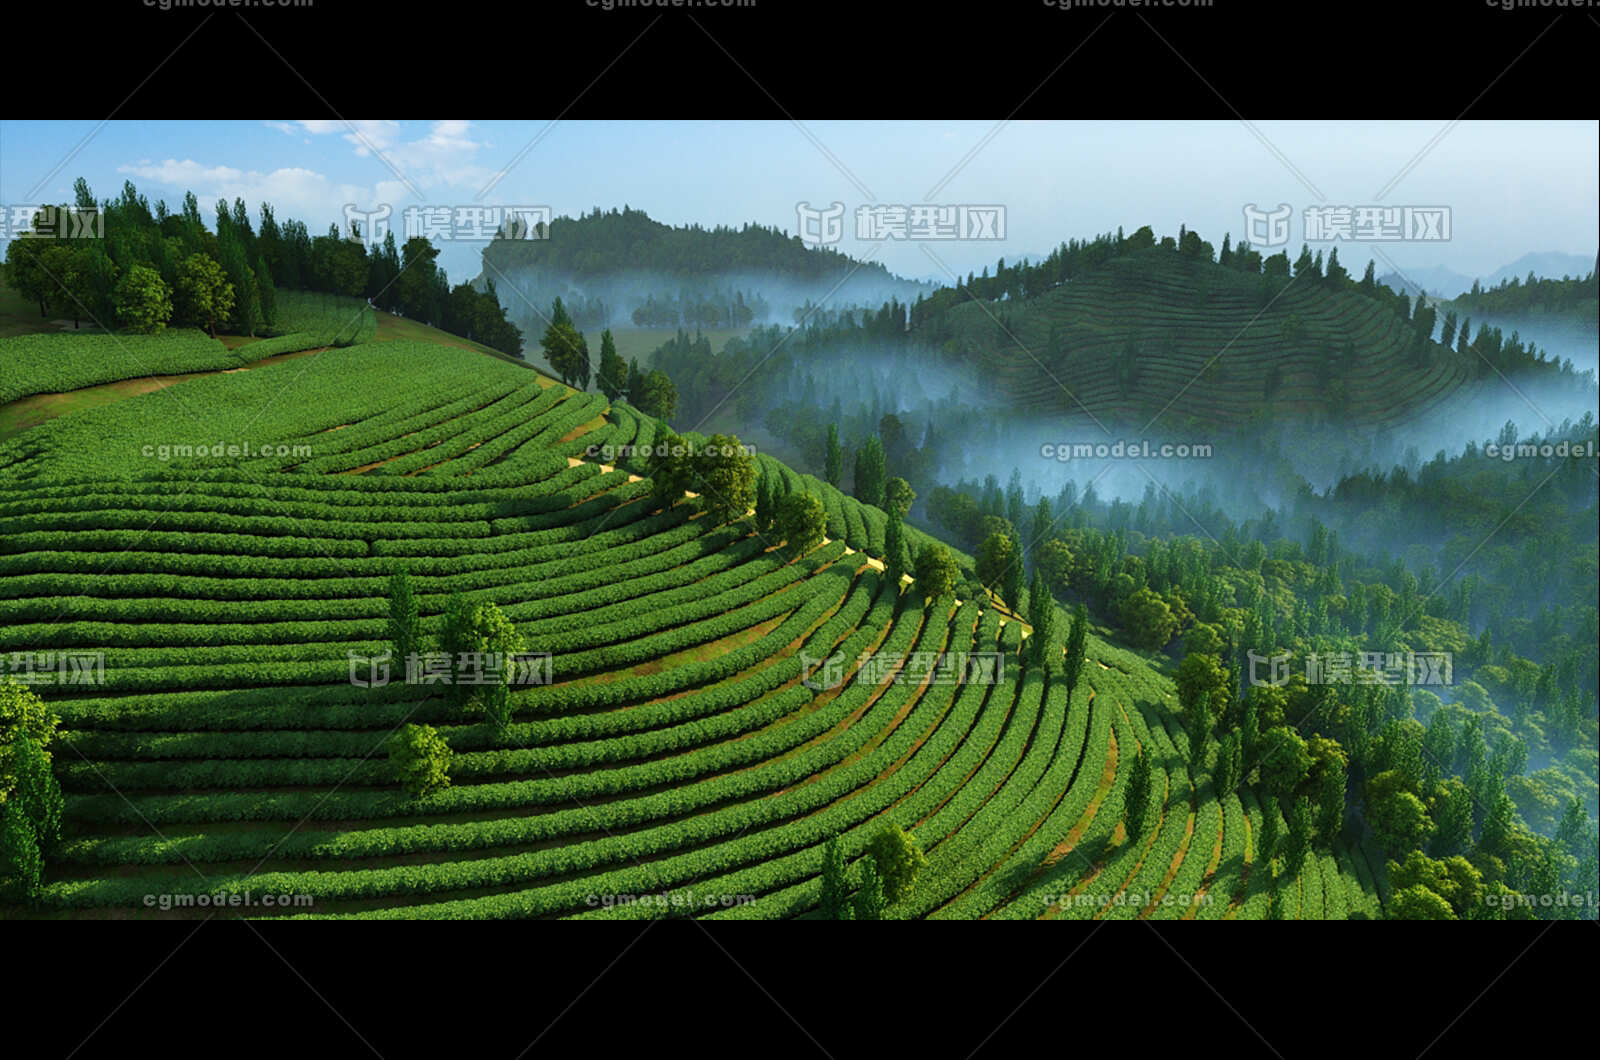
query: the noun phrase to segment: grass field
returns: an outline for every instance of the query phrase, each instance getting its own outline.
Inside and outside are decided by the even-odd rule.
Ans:
[[[678,329],[626,329],[612,328],[613,336],[619,355],[625,360],[638,359],[641,366],[648,366],[650,355],[659,347],[676,336]],[[720,352],[730,338],[741,337],[748,333],[748,329],[714,329],[701,332],[711,344],[713,352]],[[591,350],[598,356],[598,331],[590,339]],[[537,336],[527,343],[536,347]],[[691,335],[695,334],[694,329],[688,329]]]

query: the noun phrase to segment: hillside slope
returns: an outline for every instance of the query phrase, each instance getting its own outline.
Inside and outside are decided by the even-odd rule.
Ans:
[[[1029,299],[965,303],[952,307],[932,327],[951,354],[976,361],[982,374],[1017,413],[1081,414],[1083,408],[1101,419],[1137,428],[1161,413],[1163,425],[1237,425],[1262,416],[1269,396],[1273,416],[1288,422],[1340,419],[1360,426],[1411,421],[1449,403],[1469,400],[1482,384],[1476,357],[1433,345],[1427,365],[1411,365],[1412,329],[1386,305],[1351,291],[1333,291],[1305,281],[1290,282],[1277,294],[1266,289],[1262,279],[1155,247],[1112,259],[1088,273]]]
[[[889,586],[859,550],[873,551],[872,511],[826,494],[843,536],[797,559],[743,522],[713,528],[694,503],[652,504],[650,481],[575,459],[594,444],[648,441],[654,421],[464,349],[399,340],[335,349],[268,371],[217,374],[58,419],[0,447],[0,653],[90,659],[96,682],[39,685],[67,728],[55,765],[67,795],[65,840],[52,855],[45,888],[31,916],[210,916],[201,894],[305,895],[307,904],[244,909],[242,916],[471,917],[814,916],[825,840],[836,836],[853,861],[885,819],[909,829],[930,862],[900,917],[1261,916],[1266,898],[1248,868],[1260,810],[1247,795],[1222,797],[1190,781],[1172,684],[1140,657],[1091,638],[1087,671],[1071,700],[1058,674],[1019,665],[1019,626],[975,601],[924,601],[915,586]],[[450,702],[435,683],[376,682],[371,661],[385,650],[389,576],[404,568],[415,582],[424,632],[436,631],[451,593],[500,605],[535,651],[550,653],[548,680],[512,692],[513,723],[499,730]],[[1377,911],[1378,893],[1358,851],[1309,860],[1288,912],[1305,918]],[[399,790],[383,751],[390,732],[406,721],[435,724],[453,748],[452,787],[418,799]],[[1134,746],[1156,755],[1159,820],[1137,844],[1120,833],[1120,805]],[[250,443],[236,455],[176,451],[183,442]],[[846,670],[832,681],[807,680],[817,659],[838,656]],[[765,474],[794,474],[765,458]]]

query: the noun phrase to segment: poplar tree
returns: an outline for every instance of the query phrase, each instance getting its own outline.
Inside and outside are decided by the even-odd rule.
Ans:
[[[848,897],[848,881],[842,849],[837,836],[829,839],[825,845],[821,884],[820,910],[824,919],[833,920],[852,919],[852,910]]]
[[[1151,772],[1148,760],[1142,749],[1136,752],[1125,794],[1123,818],[1127,835],[1130,842],[1138,839],[1143,830],[1151,789]]]
[[[837,488],[842,477],[842,452],[840,446],[837,425],[829,424],[826,444],[825,465],[825,480],[831,485]]]
[[[1087,616],[1084,604],[1078,603],[1074,608],[1067,640],[1063,672],[1068,692],[1068,703],[1080,678],[1085,661]]]

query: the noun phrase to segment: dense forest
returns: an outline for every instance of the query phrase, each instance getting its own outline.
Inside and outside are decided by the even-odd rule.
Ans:
[[[1600,288],[1595,270],[1585,277],[1539,278],[1530,273],[1525,280],[1513,276],[1494,287],[1486,289],[1475,281],[1470,291],[1454,300],[1456,306],[1490,316],[1533,317],[1562,317],[1587,325],[1591,332],[1596,328],[1600,304]]]
[[[392,230],[370,252],[359,231],[341,232],[333,225],[325,235],[312,236],[303,221],[277,219],[270,204],[263,203],[255,226],[242,199],[216,203],[215,231],[207,229],[195,196],[187,192],[178,213],[159,200],[154,206],[127,181],[119,197],[97,203],[85,180],[77,179],[74,204],[35,212],[30,232],[55,235],[57,218],[98,214],[96,223],[83,225],[81,238],[17,238],[8,243],[6,261],[8,282],[47,317],[53,315],[148,333],[176,323],[250,336],[271,332],[276,322],[278,289],[366,298],[375,306],[480,342],[510,355],[521,356],[522,334],[507,319],[491,282],[481,292],[465,282],[452,287],[445,272],[435,264],[438,252],[426,238],[413,237],[397,248]],[[89,236],[103,229],[104,239]]]
[[[580,279],[644,269],[676,278],[698,279],[709,273],[761,274],[807,280],[836,279],[855,269],[887,281],[893,279],[881,263],[862,264],[833,249],[810,247],[776,227],[748,224],[739,227],[690,225],[675,227],[651,219],[644,211],[625,207],[608,211],[598,208],[577,218],[557,217],[550,222],[544,239],[513,239],[500,232],[485,250],[485,265],[504,271],[533,268]]]

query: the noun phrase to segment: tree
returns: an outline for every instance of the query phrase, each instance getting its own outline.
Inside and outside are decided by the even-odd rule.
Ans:
[[[916,570],[915,579],[923,595],[926,604],[950,595],[954,592],[959,574],[959,569],[953,556],[946,546],[931,541],[921,549],[916,558]]]
[[[41,317],[49,316],[49,308],[61,287],[52,274],[56,271],[46,263],[44,252],[48,247],[43,240],[29,237],[11,239],[7,247],[5,276],[8,286],[39,307]]]
[[[456,623],[449,636],[458,649],[451,659],[453,683],[459,690],[457,699],[481,712],[489,723],[502,730],[510,723],[509,686],[514,657],[524,649],[524,643],[513,622],[492,602],[485,602],[456,612],[448,620]]]
[[[270,327],[276,324],[277,318],[276,287],[264,257],[258,255],[254,269],[260,312],[261,322]],[[392,241],[392,232],[389,237]]]
[[[438,281],[436,261],[439,252],[426,237],[412,235],[401,247],[401,266],[392,287],[396,309],[409,318],[431,322],[438,312]]]
[[[645,374],[640,368],[636,358],[630,359],[625,397],[628,403],[643,411],[643,402]]]
[[[711,525],[722,525],[745,517],[755,503],[754,483],[756,470],[753,456],[736,436],[716,434],[696,450],[692,458],[694,491],[700,494],[702,507]]]
[[[601,334],[600,359],[597,374],[597,385],[602,394],[610,401],[614,403],[625,393],[628,380],[629,365],[618,355],[611,329],[604,329]]]
[[[868,860],[875,862],[878,873],[882,879],[884,899],[889,906],[902,901],[913,893],[918,875],[927,863],[926,858],[918,844],[905,832],[892,822],[886,821],[874,835],[866,850]]]
[[[134,265],[124,273],[117,283],[114,296],[116,320],[125,328],[136,333],[153,334],[163,330],[173,313],[170,288],[155,269],[142,265]]]
[[[1068,703],[1081,675],[1086,657],[1087,614],[1083,603],[1078,603],[1074,607],[1067,639],[1063,671],[1064,678],[1068,692]]]
[[[29,822],[39,847],[47,850],[60,838],[61,824],[65,803],[59,783],[52,770],[51,755],[31,736],[23,735],[16,740],[10,767],[14,782],[6,801],[7,806],[14,804],[21,810]]]
[[[1435,829],[1423,801],[1405,787],[1399,774],[1392,770],[1375,775],[1366,783],[1365,817],[1381,847],[1393,857],[1422,847]],[[1490,853],[1498,853],[1483,842],[1480,847]]]
[[[1055,591],[1064,593],[1070,590],[1070,577],[1075,558],[1066,542],[1058,538],[1050,538],[1034,548],[1034,565],[1043,574],[1047,585]]]
[[[1188,745],[1188,767],[1191,775],[1197,779],[1203,768],[1211,734],[1212,722],[1208,698],[1196,698],[1189,703],[1183,714],[1183,723]]]
[[[1175,682],[1180,708],[1186,718],[1196,711],[1204,711],[1209,717],[1208,726],[1220,719],[1210,713],[1211,704],[1219,693],[1224,702],[1232,696],[1233,680],[1216,655],[1201,653],[1187,653],[1180,664]]]
[[[1021,544],[1013,534],[1010,540],[1010,547],[1012,558],[1002,577],[1002,597],[1014,610],[1020,612],[1022,600],[1023,561]]]
[[[1270,795],[1261,797],[1262,817],[1262,827],[1253,856],[1261,866],[1269,866],[1277,855],[1282,836],[1282,820],[1277,799]]]
[[[1137,590],[1129,595],[1122,605],[1122,619],[1130,638],[1137,646],[1150,650],[1157,650],[1163,647],[1170,641],[1178,626],[1178,621],[1167,602],[1147,587]]]
[[[861,859],[861,882],[855,897],[852,920],[883,920],[888,903],[885,898],[883,881],[874,860],[870,857]]]
[[[1016,559],[1013,540],[1010,536],[1000,533],[991,533],[981,543],[975,557],[975,568],[978,579],[987,587],[993,589],[998,586]]]
[[[833,920],[851,919],[852,910],[848,898],[848,878],[841,845],[837,836],[830,838],[825,845],[821,881],[820,910],[824,919]]]
[[[1275,874],[1270,882],[1266,919],[1272,921],[1282,921],[1286,919],[1286,912],[1284,899],[1279,881]]]
[[[1453,856],[1436,861],[1413,849],[1402,861],[1389,860],[1387,868],[1390,883],[1396,892],[1405,889],[1420,888],[1442,899],[1450,909],[1450,915],[1441,919],[1482,919],[1484,912],[1485,883],[1482,872],[1463,856]],[[1420,900],[1422,896],[1416,895],[1413,900]]]
[[[0,801],[5,801],[16,787],[20,770],[18,759],[21,742],[28,740],[46,752],[58,736],[61,719],[42,699],[24,684],[9,676],[0,677]]]
[[[568,322],[548,324],[540,343],[547,363],[566,385],[573,386],[581,374],[580,363],[584,356],[582,340],[575,328]]]
[[[888,479],[885,486],[885,494],[886,510],[894,509],[902,519],[909,511],[915,499],[916,494],[907,481],[903,478],[896,476]]]
[[[418,605],[407,569],[402,567],[391,576],[389,584],[389,607],[387,631],[394,658],[400,665],[405,665],[410,656],[420,653],[422,645]]]
[[[882,444],[877,435],[871,435],[857,454],[855,469],[854,490],[856,498],[864,503],[882,508],[885,502],[886,464]]]
[[[1313,763],[1306,741],[1289,726],[1281,725],[1269,729],[1260,739],[1258,764],[1261,780],[1270,793],[1279,798],[1285,798],[1293,794],[1309,775]]]
[[[473,607],[461,592],[454,592],[448,597],[438,636],[438,650],[448,657],[451,674],[451,683],[446,692],[446,697],[457,704],[463,704],[470,694],[466,684],[455,681],[455,669],[462,655],[471,650],[470,644]]]
[[[453,752],[443,736],[434,728],[428,725],[406,724],[389,739],[388,746],[391,768],[396,778],[410,797],[416,799],[424,798],[450,786],[449,767]]]
[[[764,471],[758,477],[756,487],[756,498],[754,514],[754,524],[757,531],[762,532],[770,530],[774,524],[776,501],[772,479],[773,475]]]
[[[1335,764],[1323,772],[1317,791],[1316,833],[1330,849],[1343,829],[1346,801],[1347,773],[1342,765]]]
[[[641,380],[639,397],[633,403],[642,411],[661,420],[670,420],[676,410],[678,399],[678,394],[675,386],[664,372],[657,370],[652,370]]]
[[[86,316],[95,323],[108,328],[115,315],[114,299],[118,269],[98,242],[89,241],[72,248],[66,258],[66,267],[63,281],[67,287],[65,304],[76,325],[79,316]]]
[[[826,514],[821,501],[809,492],[787,494],[777,503],[775,526],[793,555],[797,557],[806,554],[819,545],[823,539],[827,523]]]
[[[1289,817],[1284,852],[1284,868],[1287,875],[1292,878],[1298,876],[1311,849],[1313,822],[1313,813],[1308,799],[1302,796],[1294,800]]]
[[[580,330],[577,334],[578,350],[578,356],[574,363],[576,388],[580,390],[586,390],[591,378],[592,368],[590,351],[584,333]]]
[[[190,254],[179,266],[176,290],[178,314],[184,320],[204,326],[214,338],[216,333],[216,322],[230,318],[235,302],[235,291],[219,264],[203,253]]]
[[[23,810],[18,804],[9,801],[0,805],[0,897],[13,902],[27,902],[38,896],[41,889],[43,860],[35,833]]]
[[[886,514],[884,553],[885,573],[897,593],[902,576],[909,570],[909,561],[901,515],[897,507],[891,505]]]
[[[1213,772],[1213,785],[1219,797],[1224,797],[1236,791],[1243,775],[1242,741],[1238,733],[1225,733],[1218,743],[1216,762]]]
[[[837,488],[842,477],[842,455],[837,426],[830,423],[828,428],[825,453],[825,471],[824,478],[829,484]]]
[[[668,431],[658,436],[650,451],[647,473],[652,483],[652,493],[655,503],[665,506],[671,506],[692,487],[694,478],[694,452],[691,444],[677,434]]]
[[[1129,842],[1137,841],[1143,831],[1151,792],[1151,768],[1146,754],[1141,749],[1136,751],[1125,793],[1123,819]]]
[[[253,336],[261,321],[260,297],[257,281],[247,259],[245,249],[230,230],[226,238],[219,239],[220,266],[235,294],[233,309],[229,318],[232,332],[239,334]]]
[[[1036,569],[1033,578],[1028,598],[1028,617],[1033,630],[1030,640],[1031,654],[1034,665],[1047,666],[1053,661],[1052,641],[1054,637],[1055,603],[1044,581],[1042,573]]]
[[[1443,897],[1420,885],[1397,889],[1393,894],[1387,910],[1388,920],[1455,920],[1456,916],[1450,905]]]

